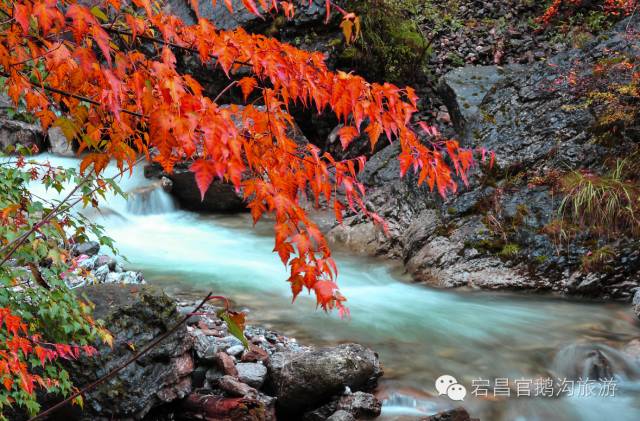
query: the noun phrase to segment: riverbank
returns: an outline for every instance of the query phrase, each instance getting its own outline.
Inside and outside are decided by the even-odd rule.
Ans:
[[[179,318],[188,316],[186,323],[138,360],[85,394],[85,408],[69,407],[62,417],[83,420],[110,420],[117,419],[249,421],[294,420],[317,421],[347,421],[378,418],[382,403],[372,394],[383,371],[376,352],[357,344],[348,343],[330,347],[315,347],[298,344],[296,340],[261,327],[247,326],[244,332],[246,344],[230,333],[229,328],[215,313],[220,309],[208,303],[198,308],[198,302],[176,302],[158,288],[142,285],[112,284],[93,284],[78,290],[79,295],[95,304],[95,317],[105,320],[113,336],[113,345],[100,345],[98,355],[69,363],[70,374],[79,388],[97,381],[112,370],[117,369],[152,340],[173,328]],[[464,409],[455,411],[457,421],[470,420]]]

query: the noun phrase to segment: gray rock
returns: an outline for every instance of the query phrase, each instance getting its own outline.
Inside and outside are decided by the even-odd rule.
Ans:
[[[436,414],[422,419],[422,421],[480,421],[476,419],[472,419],[467,411],[461,407],[441,412]]]
[[[467,126],[482,117],[480,106],[485,96],[496,84],[504,79],[507,74],[522,71],[522,67],[517,65],[503,67],[493,66],[468,66],[452,70],[442,77],[437,88],[441,97],[446,105],[456,130],[463,134]]]
[[[378,255],[401,260],[414,279],[436,286],[550,291],[596,298],[630,301],[636,289],[640,287],[640,241],[630,238],[613,239],[614,254],[600,270],[582,271],[582,258],[596,247],[612,243],[612,239],[595,234],[589,239],[584,232],[557,248],[551,222],[558,219],[558,208],[562,199],[545,181],[548,174],[562,173],[570,169],[584,168],[597,173],[604,171],[603,164],[608,156],[626,156],[625,149],[634,143],[632,134],[621,134],[620,142],[606,147],[594,140],[592,128],[595,118],[593,110],[578,106],[584,102],[563,78],[580,63],[591,71],[593,62],[617,52],[637,55],[640,39],[626,36],[625,28],[640,23],[637,15],[632,21],[626,20],[609,33],[580,50],[571,50],[551,58],[550,62],[521,67],[463,67],[443,77],[440,92],[459,131],[461,143],[473,149],[484,148],[495,153],[495,166],[491,169],[478,166],[469,173],[469,185],[442,200],[427,189],[418,187],[412,173],[399,180],[398,145],[390,145],[370,158],[361,177],[367,188],[367,208],[384,218],[390,228],[387,236],[370,221],[358,215],[347,216],[342,224],[331,229],[328,235],[331,241],[343,243],[359,253]]]
[[[98,345],[98,354],[70,362],[70,375],[76,386],[81,387],[94,381],[127,361],[132,355],[131,346],[140,349],[178,322],[178,314],[174,301],[161,291],[147,286],[131,288],[118,285],[103,284],[86,287],[80,292],[95,304],[94,317],[105,321],[113,337],[113,347],[103,344]],[[154,407],[183,397],[191,391],[191,374],[194,369],[194,363],[191,356],[192,340],[185,327],[181,326],[178,330],[134,364],[128,366],[112,378],[85,395],[84,416],[90,419],[105,418],[141,418]]]
[[[41,128],[38,124],[32,124],[21,121],[0,117],[0,150],[7,151],[15,150],[16,147],[20,146],[35,150],[36,152],[44,150],[45,143]]]
[[[263,364],[255,363],[237,363],[236,367],[238,374],[238,379],[242,382],[247,384],[257,389],[261,388],[264,382],[267,375],[267,368]]]
[[[100,249],[100,243],[93,241],[88,241],[82,243],[76,244],[73,246],[71,251],[74,256],[86,255],[90,257],[97,255]]]
[[[103,265],[94,270],[93,274],[98,282],[100,283],[104,283],[110,271],[109,270],[109,266],[107,265]]]
[[[245,349],[243,345],[234,345],[226,349],[226,353],[234,357],[238,357],[239,356],[243,353]]]
[[[48,128],[47,134],[49,145],[49,151],[53,154],[60,156],[67,157],[74,157],[75,153],[73,149],[73,144],[66,137],[60,128],[56,126]]]
[[[335,412],[332,415],[326,419],[326,421],[355,421],[356,419],[352,414],[344,410],[339,410]]]
[[[637,289],[633,297],[632,304],[633,307],[633,311],[637,318],[640,319],[640,289]]]
[[[355,391],[370,388],[377,382],[377,378],[382,374],[377,355],[373,351],[358,344],[345,344],[334,347],[315,349],[299,352],[274,353],[271,357],[268,369],[271,385],[278,400],[278,404],[285,412],[298,413],[317,406],[329,400],[332,396],[342,393],[347,386]]]
[[[216,360],[216,355],[218,351],[218,348],[216,344],[215,338],[204,334],[199,330],[197,334],[193,335],[195,339],[194,348],[197,358],[204,361],[212,362]]]
[[[374,395],[360,391],[353,393],[341,397],[338,403],[338,409],[343,410],[348,412],[358,419],[363,418],[375,418],[381,415],[382,404]]]
[[[95,264],[96,267],[101,267],[99,266],[107,265],[110,271],[114,271],[116,266],[117,262],[113,257],[106,255],[101,255],[97,257]]]
[[[141,272],[131,271],[127,271],[123,272],[109,272],[105,278],[104,283],[125,284],[143,284],[147,282],[145,282]]]

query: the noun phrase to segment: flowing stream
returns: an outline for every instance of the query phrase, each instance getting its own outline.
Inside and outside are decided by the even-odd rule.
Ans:
[[[484,421],[517,420],[602,420],[606,416],[617,421],[640,421],[640,364],[618,351],[629,341],[640,336],[640,329],[628,305],[587,303],[540,296],[437,290],[410,283],[398,268],[379,260],[361,258],[337,251],[336,255],[339,271],[338,281],[351,309],[351,320],[343,320],[316,310],[314,297],[302,296],[292,304],[284,268],[273,251],[273,241],[267,222],[253,229],[247,215],[221,216],[200,215],[176,209],[170,197],[143,178],[141,169],[136,169],[133,176],[122,180],[123,189],[134,192],[127,201],[111,197],[102,204],[103,214],[93,215],[115,241],[130,270],[142,270],[148,283],[160,285],[175,296],[197,299],[211,290],[225,295],[248,310],[250,323],[272,327],[303,342],[322,345],[354,341],[370,347],[379,353],[385,372],[378,394],[384,399],[383,417],[390,420],[412,415],[426,415],[461,405]],[[493,388],[486,397],[472,395],[474,380],[518,379],[533,383],[551,377],[564,377],[582,369],[583,360],[598,360],[598,355],[608,356],[614,376],[615,390],[596,388],[589,393],[575,389],[574,396],[534,396],[536,391],[531,388],[530,397],[511,388],[510,397],[493,395]],[[463,402],[454,402],[445,395],[439,397],[433,382],[443,374],[454,376],[468,391]],[[49,157],[53,164],[76,167],[77,160]]]

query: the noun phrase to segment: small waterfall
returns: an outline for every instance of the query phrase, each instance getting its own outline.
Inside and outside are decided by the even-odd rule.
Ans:
[[[159,182],[139,187],[129,192],[126,207],[128,213],[136,215],[148,215],[168,213],[175,211],[176,207],[173,198],[163,190]]]

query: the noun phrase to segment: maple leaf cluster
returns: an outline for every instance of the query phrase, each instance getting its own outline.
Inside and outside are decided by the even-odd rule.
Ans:
[[[472,163],[472,154],[452,140],[441,146],[423,143],[410,124],[418,99],[413,89],[368,82],[355,74],[329,71],[320,52],[305,52],[285,43],[240,29],[223,31],[199,16],[197,25],[185,25],[179,18],[164,13],[148,0],[133,0],[133,5],[122,6],[119,0],[108,0],[92,8],[71,0],[2,0],[0,11],[6,18],[0,38],[0,61],[7,91],[16,104],[22,99],[45,129],[53,125],[61,127],[68,138],[78,142],[80,152],[88,151],[79,168],[100,173],[112,159],[120,168],[134,163],[140,153],[161,164],[169,172],[177,162],[189,160],[202,195],[215,178],[233,184],[246,200],[255,222],[268,212],[275,219],[275,250],[290,270],[289,280],[294,298],[305,288],[315,292],[319,306],[326,310],[335,308],[346,312],[335,281],[337,270],[325,237],[307,213],[307,203],[333,208],[339,222],[346,208],[363,213],[382,225],[382,219],[365,208],[364,200],[365,188],[357,179],[366,158],[338,161],[312,144],[298,145],[290,136],[294,122],[288,110],[293,105],[314,108],[318,113],[331,112],[345,125],[338,134],[344,148],[364,131],[373,147],[381,140],[399,142],[402,174],[414,170],[420,182],[443,195],[456,190],[455,174],[464,176]],[[176,53],[195,55],[204,66],[216,67],[235,80],[229,88],[240,89],[247,104],[243,107],[223,107],[205,94],[200,83],[177,67]],[[260,0],[261,12],[252,0],[243,0],[247,9],[254,13],[292,13],[292,3]]]
[[[0,338],[4,339],[0,345],[0,382],[7,391],[11,391],[14,385],[20,388],[29,394],[33,394],[36,384],[46,389],[50,388],[58,381],[35,373],[33,369],[27,362],[30,355],[34,355],[40,362],[43,368],[46,364],[61,358],[76,359],[82,355],[93,356],[97,351],[92,346],[86,345],[82,346],[41,342],[39,336],[35,335],[29,336],[27,326],[20,317],[16,315],[8,308],[0,308]],[[11,401],[5,403],[11,404]]]

